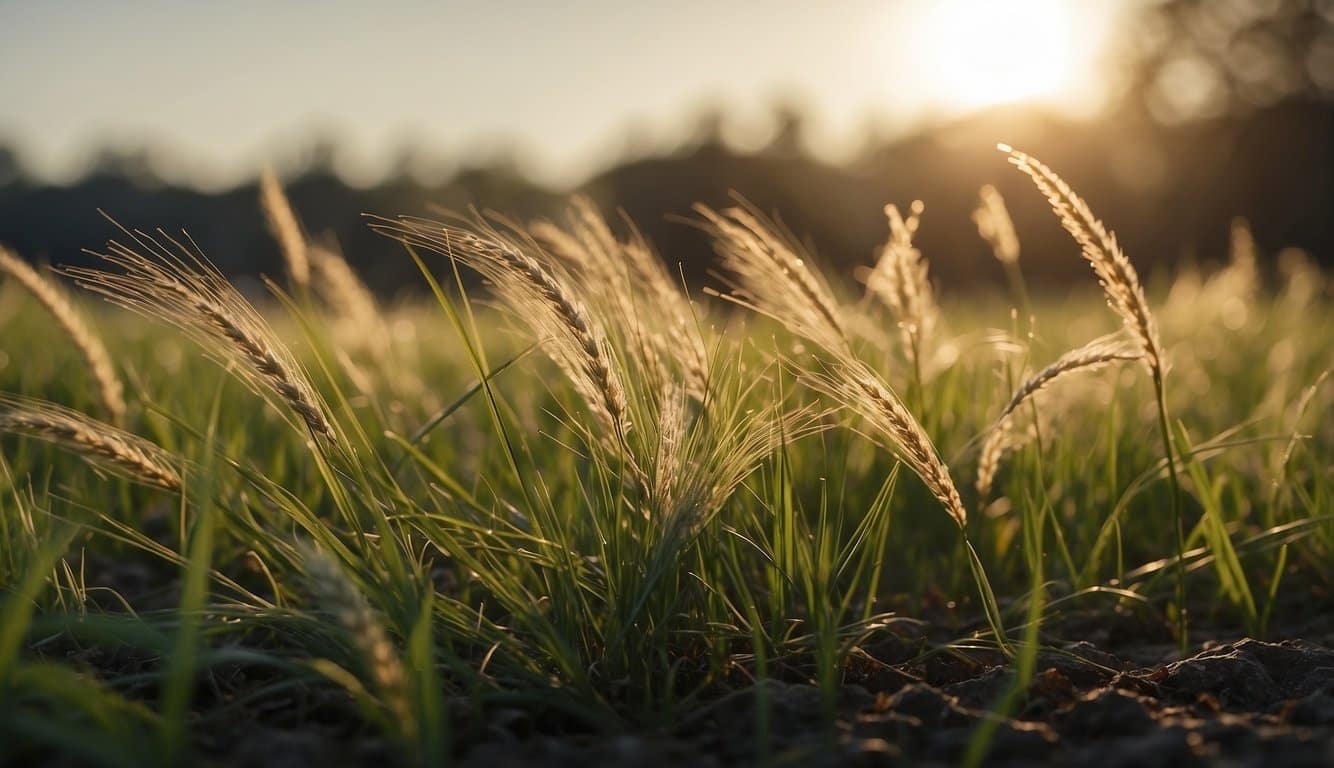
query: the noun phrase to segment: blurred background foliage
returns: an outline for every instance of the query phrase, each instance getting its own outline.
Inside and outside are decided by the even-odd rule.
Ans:
[[[774,99],[771,136],[766,146],[739,147],[726,139],[730,109],[722,103],[700,109],[688,139],[674,147],[646,149],[629,128],[621,147],[608,147],[602,169],[575,185],[555,186],[530,179],[513,153],[493,150],[480,157],[459,157],[449,178],[423,179],[421,146],[405,145],[393,170],[373,186],[353,186],[336,171],[341,146],[337,134],[314,135],[284,169],[288,190],[312,237],[335,239],[376,290],[386,295],[421,288],[412,263],[363,225],[360,213],[421,214],[479,206],[525,220],[558,214],[570,192],[586,193],[605,210],[623,209],[694,285],[705,282],[712,252],[701,232],[683,222],[695,202],[722,205],[735,193],[780,216],[827,264],[846,273],[869,260],[885,234],[884,205],[922,199],[927,208],[917,241],[931,260],[933,277],[945,294],[1003,283],[1003,275],[968,220],[980,185],[994,182],[1008,200],[1024,243],[1026,268],[1035,282],[1056,285],[1084,276],[1085,268],[1041,201],[993,148],[999,140],[1039,154],[1084,194],[1146,271],[1182,259],[1222,259],[1232,217],[1247,217],[1264,254],[1296,245],[1328,267],[1334,250],[1334,3],[1329,0],[1168,0],[1142,4],[1116,37],[1111,55],[1123,73],[1120,91],[1095,114],[1071,118],[1021,102],[928,121],[903,134],[868,129],[861,149],[837,164],[821,158],[807,129],[815,113],[797,97]],[[119,145],[100,152],[76,181],[56,185],[34,177],[17,150],[0,147],[0,240],[35,260],[77,265],[113,232],[98,207],[128,225],[187,229],[226,273],[239,278],[280,272],[278,251],[265,230],[254,182],[208,191],[166,182],[156,170],[155,147]]]

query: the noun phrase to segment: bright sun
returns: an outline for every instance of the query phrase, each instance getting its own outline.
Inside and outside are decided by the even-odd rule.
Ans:
[[[1100,30],[1080,13],[1080,5],[1072,0],[940,0],[922,6],[913,16],[907,36],[895,35],[912,46],[920,85],[940,105],[959,110],[1020,101],[1069,101],[1080,82],[1089,76],[1094,52],[1092,43]]]

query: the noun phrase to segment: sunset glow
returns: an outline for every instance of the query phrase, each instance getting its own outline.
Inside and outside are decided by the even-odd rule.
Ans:
[[[937,106],[952,111],[1025,101],[1037,101],[1075,108],[1102,89],[1095,62],[1105,35],[1105,26],[1089,6],[1057,0],[1022,0],[1005,4],[979,0],[950,0],[919,6],[906,22],[910,25],[906,40],[919,67],[915,74],[922,88],[930,91]]]

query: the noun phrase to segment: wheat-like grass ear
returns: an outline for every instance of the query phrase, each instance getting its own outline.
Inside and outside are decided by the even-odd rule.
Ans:
[[[61,327],[84,359],[86,365],[96,384],[101,405],[114,425],[123,425],[126,411],[123,387],[107,350],[100,337],[91,330],[60,287],[7,249],[0,245],[0,273],[6,274],[20,284],[48,311]]]
[[[909,216],[905,218],[895,205],[886,205],[885,211],[889,224],[889,237],[882,249],[880,258],[867,278],[867,291],[877,298],[891,311],[899,326],[907,359],[915,366],[919,366],[928,334],[934,324],[937,312],[932,289],[928,276],[928,266],[920,251],[912,244],[923,210],[922,201],[914,201],[910,207]]]
[[[143,232],[124,230],[135,245],[110,241],[106,253],[90,252],[122,270],[117,272],[88,268],[66,268],[64,272],[74,278],[78,285],[138,314],[181,328],[223,364],[232,365],[241,380],[262,397],[276,396],[299,416],[311,433],[338,444],[337,430],[304,370],[255,309],[230,284],[187,236],[188,246],[159,230],[157,238]]]
[[[270,231],[280,247],[288,275],[293,285],[303,290],[309,286],[311,278],[311,267],[308,252],[308,243],[294,211],[275,172],[266,166],[261,172],[259,181],[260,201]]]
[[[601,435],[619,450],[625,448],[632,424],[620,365],[612,354],[607,335],[565,273],[539,261],[523,247],[491,229],[483,235],[438,222],[408,217],[393,219],[371,218],[371,229],[402,242],[453,258],[484,276],[509,309],[528,325],[539,339],[549,342],[544,347],[550,357],[560,366],[601,424]]]
[[[1016,390],[997,418],[996,423],[1007,418],[1037,393],[1065,375],[1080,371],[1089,371],[1117,361],[1131,361],[1141,359],[1141,351],[1129,345],[1116,333],[1092,341],[1076,349],[1067,352],[1037,373],[1025,380]]]
[[[410,681],[398,652],[385,630],[377,613],[340,564],[312,544],[302,542],[298,547],[300,562],[306,574],[308,587],[318,607],[337,621],[358,653],[376,691],[403,734],[410,736],[416,732],[416,723],[410,697]]]
[[[723,266],[732,276],[732,294],[723,297],[774,319],[792,331],[826,349],[842,354],[850,352],[848,324],[828,284],[807,262],[809,258],[798,244],[774,222],[747,206],[737,206],[720,212],[698,203],[694,209],[704,218],[703,227],[712,237]]]
[[[0,394],[0,431],[34,437],[65,448],[96,464],[131,480],[173,492],[181,489],[180,459],[147,440],[68,408],[42,400]]]
[[[1117,333],[1094,340],[1074,350],[1069,351],[1022,383],[988,429],[979,454],[976,487],[982,497],[988,495],[1000,462],[1006,452],[1016,444],[1012,434],[1013,419],[1015,412],[1038,393],[1066,375],[1083,371],[1090,371],[1115,362],[1139,360],[1143,353],[1122,340]]]
[[[658,255],[640,231],[626,218],[631,233],[627,240],[618,239],[592,201],[582,196],[574,197],[563,228],[548,220],[535,221],[529,228],[532,237],[565,263],[578,278],[587,284],[589,294],[599,297],[596,307],[614,319],[632,318],[621,333],[642,357],[649,371],[666,384],[667,362],[673,362],[683,376],[687,393],[696,400],[703,400],[708,390],[709,364],[707,350],[696,323],[695,312],[682,288],[673,280]]]
[[[980,236],[991,246],[995,258],[1003,264],[1016,264],[1020,259],[1020,245],[1014,226],[1003,197],[994,185],[986,184],[979,189],[979,204],[972,214]]]
[[[966,531],[967,513],[949,469],[924,429],[893,391],[868,364],[853,358],[845,358],[829,371],[805,371],[805,379],[813,388],[826,394],[866,420],[879,433],[890,440],[893,451],[923,482],[932,495],[936,497],[959,528]]]
[[[1141,347],[1144,361],[1156,378],[1161,376],[1165,366],[1164,355],[1155,320],[1150,310],[1137,272],[1120,247],[1115,237],[1093,213],[1087,203],[1059,176],[1047,166],[1030,155],[1003,144],[997,147],[1009,156],[1009,161],[1032,179],[1037,187],[1046,197],[1064,227],[1081,247],[1083,257],[1090,263],[1102,286],[1109,304]]]

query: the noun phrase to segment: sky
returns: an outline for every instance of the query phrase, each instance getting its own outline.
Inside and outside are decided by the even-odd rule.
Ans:
[[[159,158],[163,176],[208,187],[225,187],[250,177],[261,164],[290,165],[316,133],[338,138],[338,170],[355,183],[371,183],[389,169],[407,143],[436,149],[452,164],[515,151],[525,171],[551,183],[572,184],[612,159],[632,135],[640,148],[676,144],[707,105],[727,112],[726,137],[743,147],[762,144],[771,131],[771,106],[784,99],[813,109],[813,149],[834,160],[853,151],[873,122],[890,132],[997,103],[1034,100],[1076,114],[1096,109],[1111,86],[1099,59],[1135,0],[841,0],[820,3],[761,0],[644,2],[507,0],[440,2],[157,2],[0,0],[0,142],[18,147],[26,168],[56,182],[77,177],[98,145],[148,145]]]

